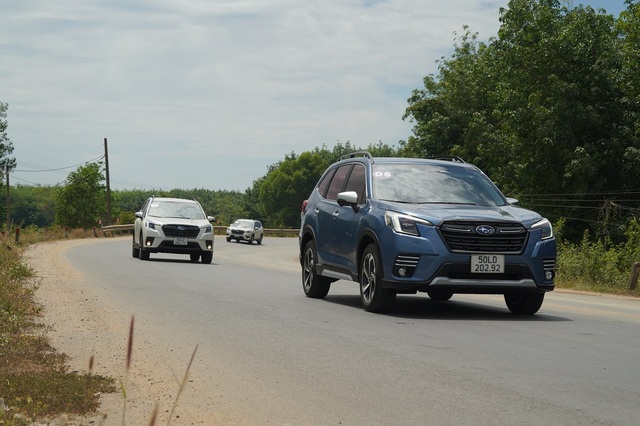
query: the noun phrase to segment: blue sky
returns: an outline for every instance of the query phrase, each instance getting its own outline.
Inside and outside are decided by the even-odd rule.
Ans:
[[[145,189],[200,188],[244,191],[286,154],[347,141],[361,147],[380,141],[392,145],[411,136],[412,123],[401,120],[412,90],[422,87],[423,76],[436,72],[436,59],[451,55],[454,37],[466,25],[484,41],[497,34],[499,7],[506,7],[509,0],[325,0],[321,3],[298,0],[0,0],[0,101],[9,104],[7,133],[14,146],[17,168],[10,174],[11,184],[57,185],[79,166],[104,155],[104,138],[108,139],[111,186],[115,189]],[[592,5],[616,16],[625,9],[624,0],[587,0],[563,3]]]

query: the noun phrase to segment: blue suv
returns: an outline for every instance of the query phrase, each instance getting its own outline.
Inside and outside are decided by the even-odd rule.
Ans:
[[[344,157],[327,169],[303,205],[299,238],[303,290],[310,298],[324,298],[328,293],[331,283],[340,279],[359,282],[361,303],[368,312],[384,312],[392,309],[397,294],[427,293],[431,299],[445,301],[455,293],[486,294],[502,294],[509,310],[516,314],[534,315],[543,303],[545,292],[553,290],[556,260],[556,243],[550,222],[535,212],[519,207],[515,199],[507,199],[487,176],[478,168],[455,157],[439,159],[374,158],[367,152],[357,152]]]

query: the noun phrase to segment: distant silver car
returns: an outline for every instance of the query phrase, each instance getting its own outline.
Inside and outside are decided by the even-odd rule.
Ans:
[[[135,218],[132,248],[132,256],[144,260],[148,260],[150,253],[166,253],[189,254],[192,262],[196,262],[201,259],[203,263],[208,264],[212,263],[214,239],[213,228],[211,223],[215,218],[205,214],[201,206],[197,201],[188,199],[151,197],[145,203],[141,210],[135,213]]]
[[[251,219],[238,219],[229,226],[226,231],[226,238],[227,242],[231,242],[231,240],[242,241],[246,241],[250,244],[255,241],[259,244],[261,244],[264,236],[264,230],[260,221]]]

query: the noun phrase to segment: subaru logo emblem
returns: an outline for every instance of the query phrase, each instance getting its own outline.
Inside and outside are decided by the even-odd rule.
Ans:
[[[495,228],[491,226],[487,225],[482,225],[475,228],[477,234],[484,235],[491,235],[495,233]]]
[[[186,228],[183,226],[179,226],[176,228],[180,231],[184,231]]]

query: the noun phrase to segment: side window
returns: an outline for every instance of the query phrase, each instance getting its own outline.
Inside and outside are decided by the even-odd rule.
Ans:
[[[358,196],[358,204],[364,204],[365,202],[366,191],[365,176],[365,170],[364,166],[360,164],[356,164],[353,168],[346,186],[345,191],[353,191],[357,192]]]
[[[337,194],[343,191],[344,186],[348,175],[353,166],[351,164],[342,166],[337,169],[329,186],[326,196],[327,199],[334,200],[337,198]]]
[[[337,168],[334,168],[326,174],[322,181],[319,184],[317,189],[321,196],[324,197],[326,196],[326,193],[332,178],[335,173],[336,169]]]
[[[151,199],[147,199],[144,204],[140,210],[145,216],[147,213],[146,211],[147,209]]]

